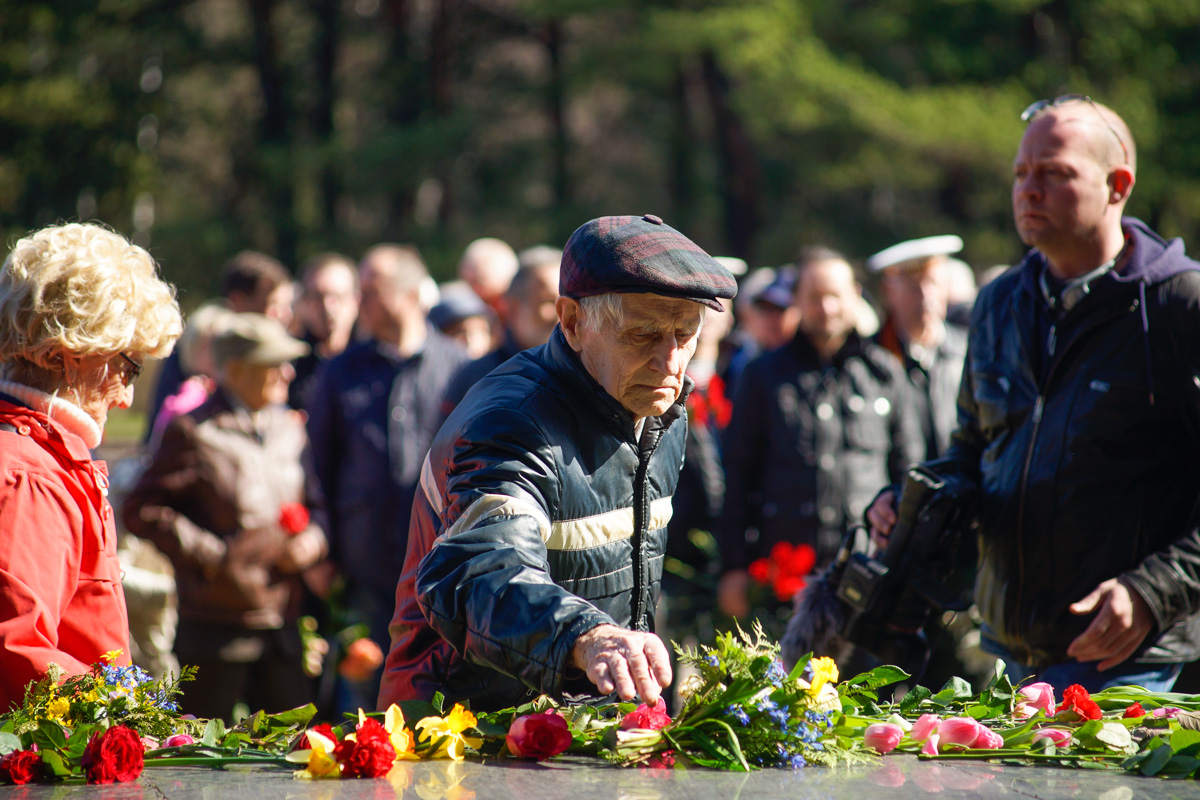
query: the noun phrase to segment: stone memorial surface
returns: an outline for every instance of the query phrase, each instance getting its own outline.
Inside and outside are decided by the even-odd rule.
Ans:
[[[95,800],[353,800],[497,800],[504,797],[522,800],[672,800],[744,800],[851,798],[981,798],[1002,797],[1053,800],[1082,797],[1091,800],[1168,800],[1172,798],[1200,798],[1200,784],[1140,777],[1113,771],[1071,770],[1048,767],[1005,767],[979,762],[935,762],[894,755],[874,764],[850,768],[768,769],[745,774],[700,769],[622,768],[586,759],[562,758],[546,763],[505,760],[486,763],[444,760],[399,764],[386,779],[307,781],[295,780],[287,769],[255,767],[219,770],[189,767],[150,767],[136,783],[104,786],[66,785],[32,785],[0,788],[2,800],[63,800],[74,797]]]

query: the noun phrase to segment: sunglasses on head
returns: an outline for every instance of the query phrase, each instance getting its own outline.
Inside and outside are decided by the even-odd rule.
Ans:
[[[1052,100],[1045,99],[1039,100],[1031,104],[1021,113],[1020,120],[1027,122],[1046,109],[1053,108],[1072,102],[1085,102],[1093,108],[1104,124],[1117,140],[1121,147],[1125,164],[1129,165],[1129,157],[1128,150],[1124,141],[1120,135],[1107,119],[1096,104],[1089,96],[1080,94],[1065,94],[1057,97]]]

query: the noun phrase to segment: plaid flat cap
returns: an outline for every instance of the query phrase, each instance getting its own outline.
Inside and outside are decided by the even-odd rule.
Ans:
[[[724,310],[718,299],[735,297],[737,289],[736,279],[728,270],[688,238],[652,214],[640,217],[628,216],[603,217],[586,222],[574,232],[566,244],[560,268],[559,295],[577,299],[607,293],[651,293],[694,301],[719,311]]]

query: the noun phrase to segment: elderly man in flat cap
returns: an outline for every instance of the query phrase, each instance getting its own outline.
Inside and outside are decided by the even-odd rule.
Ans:
[[[671,678],[667,648],[650,630],[661,579],[667,524],[684,452],[686,424],[684,404],[692,382],[684,375],[706,312],[723,312],[719,300],[736,294],[735,278],[694,243],[653,216],[599,218],[581,226],[568,241],[562,261],[557,312],[559,324],[548,343],[515,356],[476,384],[437,434],[425,465],[411,519],[407,558],[399,584],[379,708],[404,699],[430,699],[435,692],[484,710],[516,705],[542,693],[568,698],[611,695],[654,703]]]
[[[957,399],[967,347],[967,329],[947,322],[950,294],[950,255],[963,249],[962,239],[954,235],[941,235],[906,241],[883,250],[866,261],[868,269],[882,273],[881,289],[887,318],[873,340],[899,358],[913,390],[912,396],[925,441],[927,458],[936,458],[946,451],[957,420]]]

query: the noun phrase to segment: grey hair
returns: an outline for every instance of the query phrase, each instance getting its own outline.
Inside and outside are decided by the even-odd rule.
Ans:
[[[618,329],[624,325],[625,317],[621,296],[617,293],[610,292],[602,294],[584,297],[579,299],[581,310],[581,321],[584,326],[594,331],[602,331],[606,325]]]
[[[621,293],[610,292],[602,294],[579,298],[581,309],[581,322],[585,327],[597,332],[603,330],[606,325],[613,329],[619,329],[624,326],[625,317]],[[698,303],[701,312],[700,321],[700,326],[697,330],[697,336],[703,325],[708,308]]]

